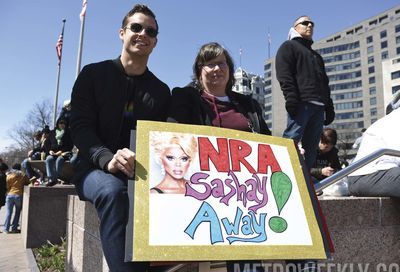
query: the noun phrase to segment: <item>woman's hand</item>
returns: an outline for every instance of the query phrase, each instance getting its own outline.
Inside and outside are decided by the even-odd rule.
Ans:
[[[119,171],[123,172],[126,175],[131,178],[135,177],[134,176],[134,172],[135,154],[134,152],[126,148],[118,150],[115,155],[114,153],[113,159],[107,164],[107,170],[111,173],[116,173]]]

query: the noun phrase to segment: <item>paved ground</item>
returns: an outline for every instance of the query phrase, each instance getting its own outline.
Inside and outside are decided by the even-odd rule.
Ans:
[[[39,271],[36,266],[33,255],[30,250],[26,250],[23,246],[23,242],[21,234],[8,234],[0,233],[0,271],[13,271],[17,272],[34,271]],[[0,230],[3,231],[3,226],[5,219],[5,207],[3,206],[0,210]]]

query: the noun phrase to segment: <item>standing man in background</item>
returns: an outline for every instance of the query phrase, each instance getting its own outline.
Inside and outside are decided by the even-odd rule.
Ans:
[[[297,143],[301,145],[305,152],[304,156],[306,165],[309,170],[313,165],[316,158],[318,145],[322,131],[323,125],[327,125],[333,122],[335,115],[332,99],[330,97],[329,81],[325,71],[324,63],[322,57],[315,51],[311,47],[313,42],[312,38],[314,27],[314,23],[309,16],[300,16],[294,23],[289,32],[288,39],[280,47],[276,56],[276,69],[277,77],[284,95],[286,101],[285,105],[288,115],[287,127],[283,133],[283,137],[293,139]]]
[[[116,59],[88,65],[84,67],[77,79],[73,88],[71,102],[71,131],[74,144],[79,150],[77,161],[74,165],[75,169],[75,175],[73,179],[79,197],[94,204],[100,220],[100,235],[103,251],[109,267],[111,271],[147,271],[149,264],[145,262],[124,262],[125,250],[125,230],[129,214],[129,202],[127,188],[127,179],[134,177],[135,153],[128,149],[130,145],[130,131],[136,128],[137,120],[165,121],[170,98],[170,91],[167,85],[158,79],[147,67],[149,57],[157,43],[158,25],[154,14],[147,6],[137,4],[129,11],[123,20],[119,35],[123,44],[121,56]]]

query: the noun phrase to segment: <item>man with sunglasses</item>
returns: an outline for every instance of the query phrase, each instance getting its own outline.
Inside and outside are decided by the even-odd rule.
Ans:
[[[93,203],[98,213],[100,221],[100,236],[105,257],[111,271],[146,271],[149,264],[136,262],[124,262],[125,250],[125,230],[129,214],[129,203],[127,189],[127,180],[134,176],[135,153],[129,149],[130,143],[130,131],[136,128],[136,120],[144,120],[165,121],[167,116],[167,110],[170,98],[170,89],[152,73],[147,68],[148,59],[157,42],[158,26],[154,13],[145,5],[136,5],[127,14],[123,20],[119,35],[122,42],[122,53],[118,58],[88,65],[83,68],[74,85],[71,98],[71,127],[73,142],[79,150],[78,156],[75,166],[75,174],[73,180],[78,194],[81,199]]]
[[[326,74],[323,60],[321,56],[311,48],[313,42],[312,37],[314,29],[314,24],[309,16],[300,16],[294,23],[289,32],[288,39],[280,47],[276,56],[276,69],[277,77],[284,95],[286,101],[285,105],[288,115],[287,127],[282,137],[294,139],[305,151],[304,156],[307,172],[314,165],[317,153],[317,149],[323,125],[327,125],[333,122],[335,114],[332,100],[330,96],[329,80]]]

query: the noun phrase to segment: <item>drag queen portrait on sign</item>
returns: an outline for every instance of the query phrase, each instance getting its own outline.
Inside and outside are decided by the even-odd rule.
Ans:
[[[151,194],[152,193],[184,194],[186,190],[185,184],[190,181],[184,177],[186,174],[197,153],[197,142],[194,136],[187,134],[164,132],[153,132],[150,136],[150,142],[153,155],[158,166],[159,165],[162,178],[158,184],[150,189]]]

